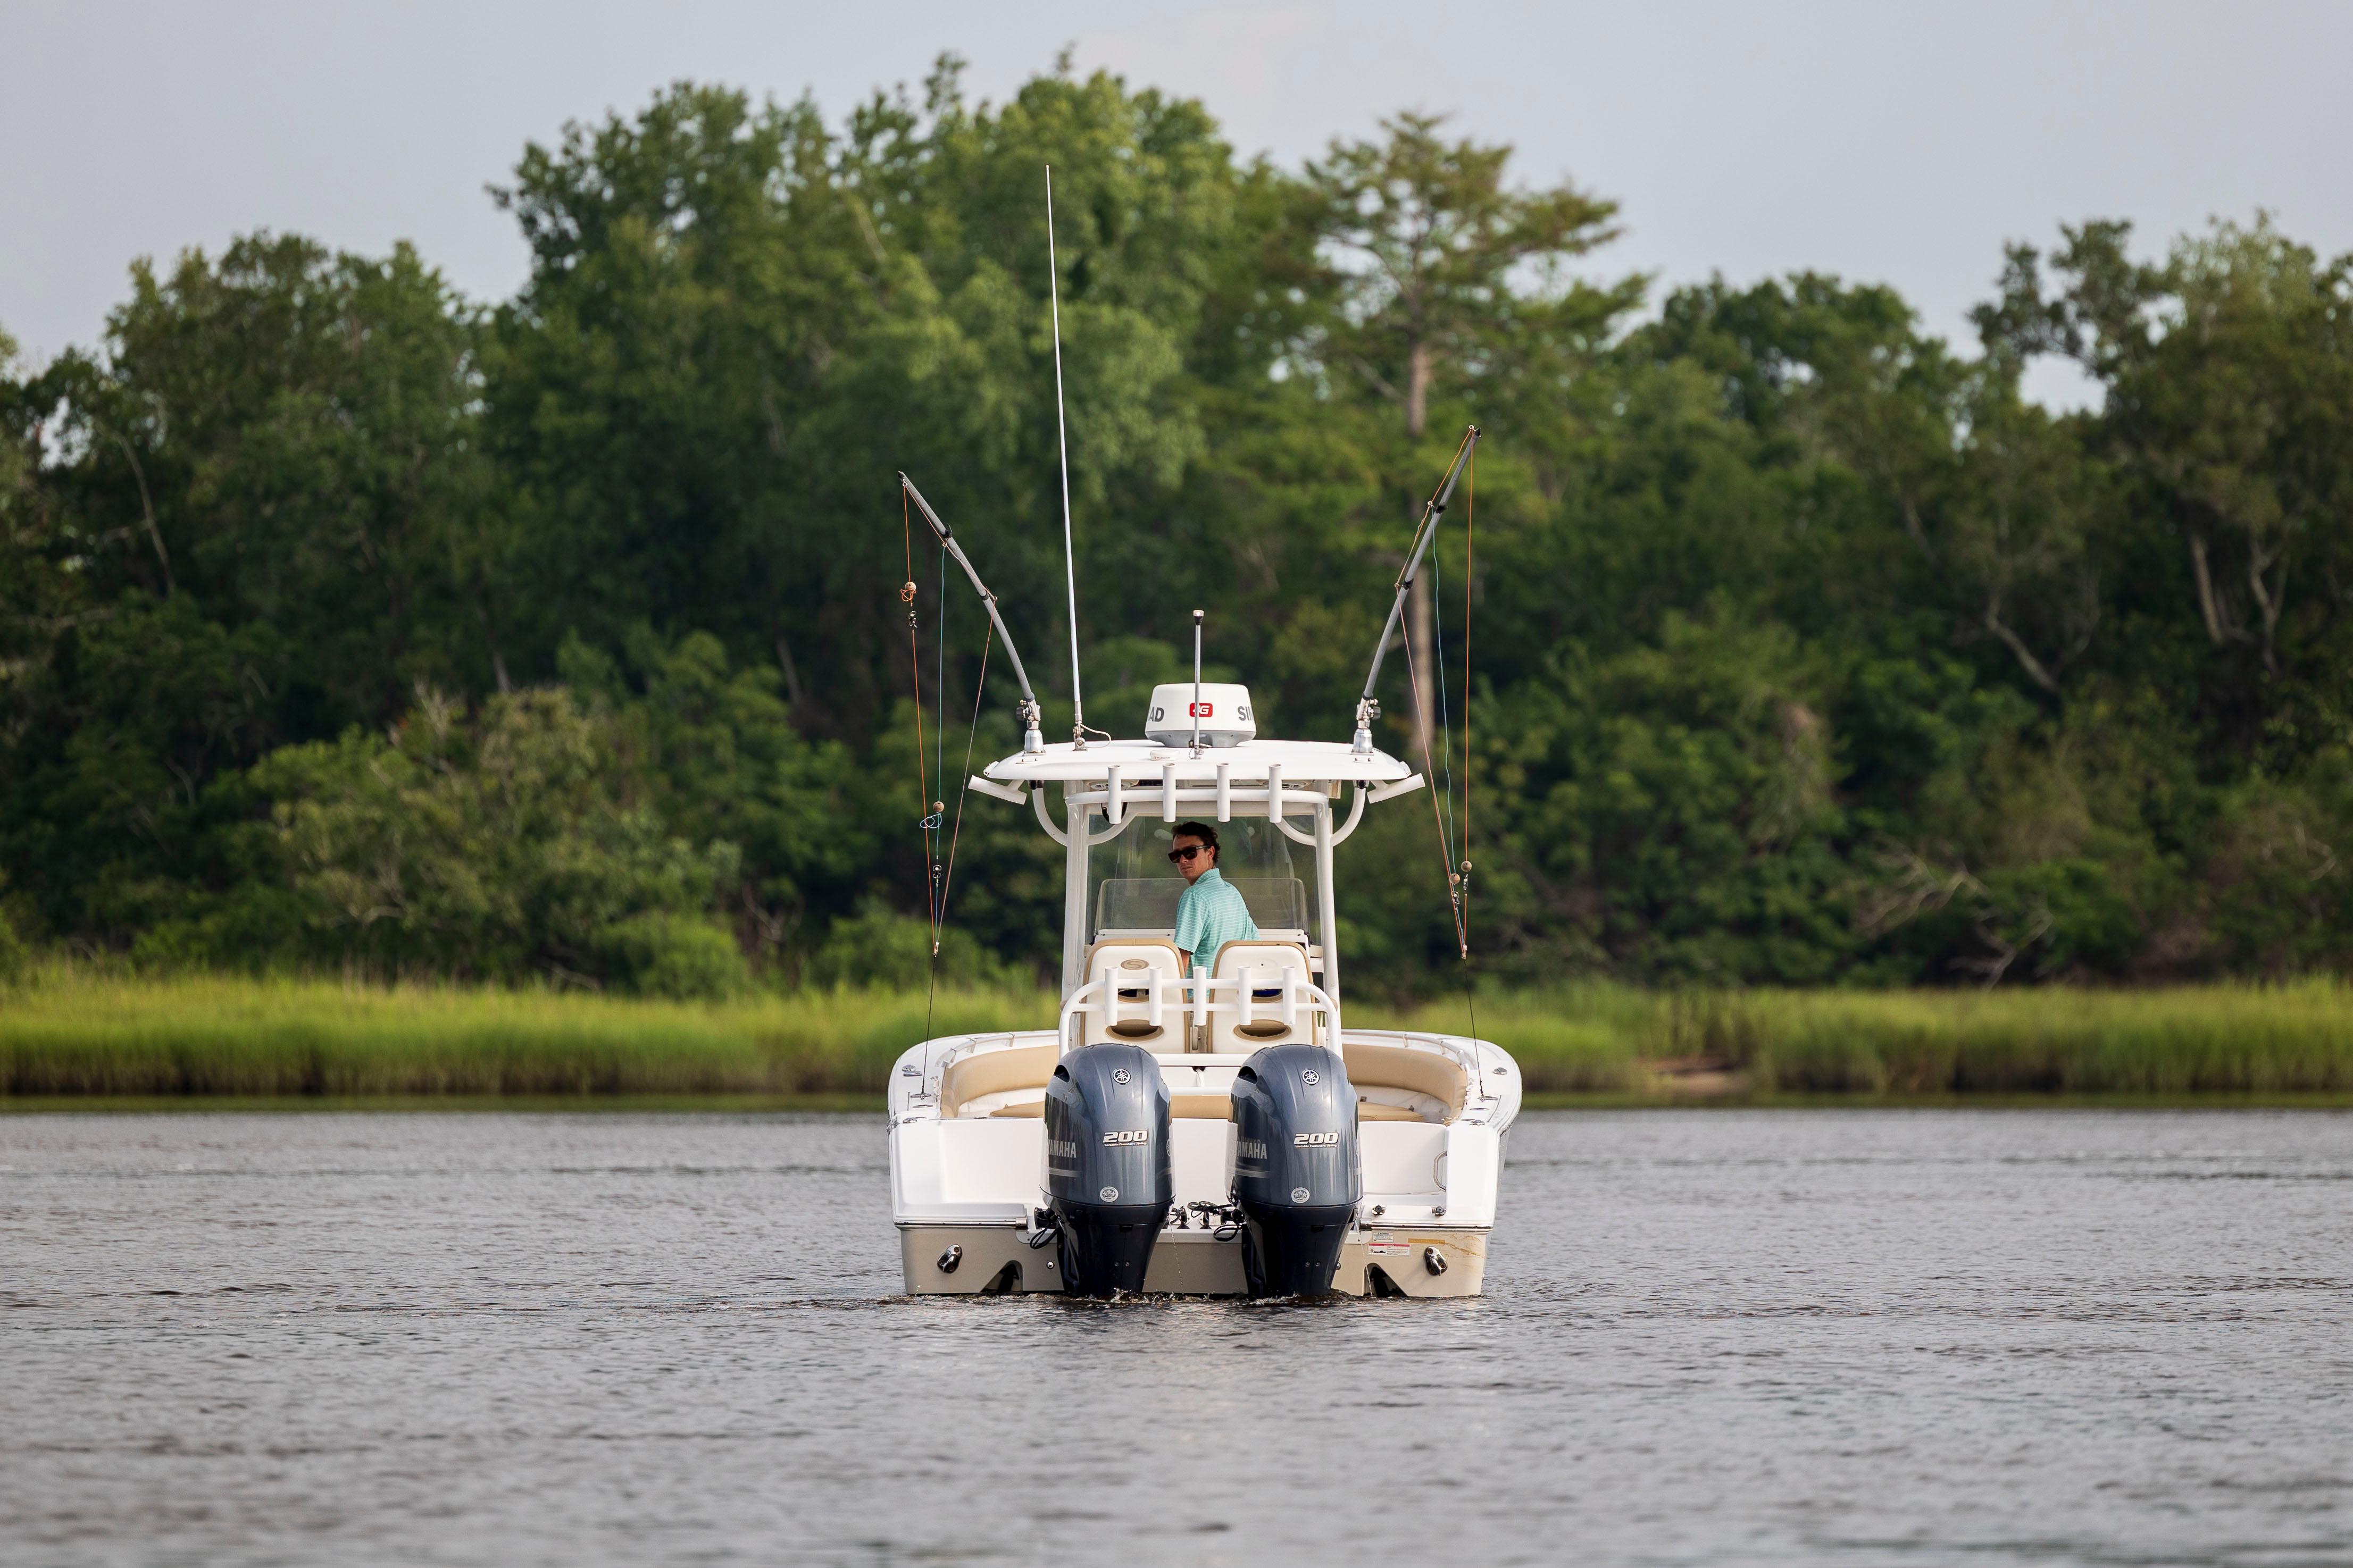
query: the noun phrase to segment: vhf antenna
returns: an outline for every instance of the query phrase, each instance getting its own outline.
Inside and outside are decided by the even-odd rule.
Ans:
[[[1395,584],[1395,595],[1385,626],[1376,646],[1366,680],[1356,709],[1353,752],[1360,755],[1372,752],[1371,722],[1381,715],[1375,691],[1381,667],[1423,558],[1435,537],[1437,524],[1482,433],[1476,426],[1469,426],[1442,482],[1427,503],[1404,564]]]
[[[1003,642],[1022,696],[1018,710],[1024,724],[1023,752],[1029,755],[1044,752],[1040,730],[1040,706],[1036,699],[1010,633],[1002,617],[996,595],[987,588],[951,531],[903,470],[899,477],[903,492],[931,528],[942,547],[962,568],[983,602],[999,640]]]
[[[1058,441],[1060,463],[1060,487],[1065,552],[1073,704],[1073,750],[1086,749],[1081,680],[1075,594],[1075,569],[1071,530],[1066,426],[1059,323],[1059,272],[1054,237],[1050,165],[1047,165],[1045,174],[1054,363],[1057,399]]]

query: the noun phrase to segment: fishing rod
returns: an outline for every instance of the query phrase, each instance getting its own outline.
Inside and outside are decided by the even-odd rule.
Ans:
[[[1356,709],[1353,752],[1366,755],[1373,750],[1371,724],[1381,713],[1375,693],[1379,674],[1421,563],[1434,540],[1439,521],[1482,434],[1478,426],[1469,426],[1443,480],[1426,505],[1397,583],[1394,601],[1375,649],[1365,686]]]
[[[925,520],[946,552],[960,565],[981,599],[997,636],[1006,647],[1022,697],[1018,709],[1024,723],[1023,752],[1038,755],[1044,750],[1040,729],[1041,709],[1032,690],[1012,637],[999,611],[997,598],[986,585],[949,528],[925,500],[912,479],[902,470],[899,476],[904,495]]]

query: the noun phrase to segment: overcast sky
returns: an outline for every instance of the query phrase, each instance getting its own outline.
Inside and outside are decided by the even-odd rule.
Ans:
[[[376,252],[406,237],[468,294],[494,300],[520,283],[526,253],[483,187],[504,178],[527,139],[551,140],[566,121],[637,109],[661,82],[691,77],[790,99],[807,91],[835,118],[878,86],[919,81],[941,49],[965,56],[974,94],[999,98],[1071,44],[1079,63],[1206,100],[1240,149],[1292,163],[1404,107],[1451,113],[1464,133],[1515,144],[1523,178],[1575,183],[1621,202],[1627,237],[1596,261],[1596,271],[1655,270],[1668,282],[1812,268],[1896,285],[1936,331],[1964,335],[1966,308],[1988,291],[2005,240],[2051,241],[2062,221],[2128,216],[2149,246],[2211,217],[2270,209],[2286,231],[2330,254],[2353,248],[2347,131],[2353,4],[2067,3],[1683,5],[1197,4],[797,4],[418,3],[136,5],[0,0],[0,323],[37,359],[97,339],[131,261],[264,227],[309,233],[340,247]]]

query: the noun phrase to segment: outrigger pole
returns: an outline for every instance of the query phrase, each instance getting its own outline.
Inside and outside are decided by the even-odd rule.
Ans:
[[[1373,750],[1371,724],[1381,713],[1375,691],[1384,658],[1393,638],[1419,566],[1436,536],[1437,525],[1482,433],[1474,424],[1469,426],[1443,481],[1426,505],[1405,563],[1397,580],[1394,601],[1372,657],[1371,666],[1356,710],[1353,751],[1365,755]]]
[[[1032,691],[1014,642],[999,611],[997,597],[987,586],[943,520],[936,513],[909,477],[902,471],[899,475],[903,493],[924,518],[943,547],[962,568],[983,602],[998,637],[1005,645],[1022,696],[1018,710],[1025,725],[1023,750],[1026,754],[1042,753],[1041,709]]]

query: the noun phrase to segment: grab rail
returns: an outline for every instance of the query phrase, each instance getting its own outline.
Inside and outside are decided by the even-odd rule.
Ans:
[[[1340,1008],[1336,999],[1313,982],[1293,978],[1266,984],[1268,968],[1280,976],[1296,975],[1293,969],[1250,965],[1239,976],[1155,977],[1139,984],[1113,977],[1086,982],[1064,1001],[1057,1026],[1058,1058],[1071,1051],[1071,1020],[1108,998],[1106,1027],[1130,1021],[1145,1023],[1156,1029],[1164,1027],[1169,1005],[1183,1008],[1188,1026],[1206,1029],[1216,1017],[1238,1016],[1241,1026],[1254,1025],[1267,1010],[1278,1011],[1286,1030],[1298,1028],[1303,1005],[1311,1011],[1310,1038],[1320,1032],[1335,1049],[1341,1036]],[[1278,998],[1261,998],[1256,992],[1280,990]],[[1121,991],[1147,993],[1142,997],[1121,996]]]
[[[1275,783],[1275,787],[1225,780],[1222,790],[1213,780],[1171,782],[1171,776],[1164,773],[1145,798],[1154,801],[1164,818],[1172,821],[1188,806],[1210,806],[1220,821],[1229,820],[1237,805],[1253,806],[1263,814],[1278,797],[1284,813],[1311,815],[1331,799],[1323,788]],[[1067,805],[1101,812],[1114,826],[1124,826],[1137,797],[1114,768],[1113,778],[1098,788],[1072,788],[1064,798]],[[1114,782],[1121,786],[1114,792],[1110,786]]]

